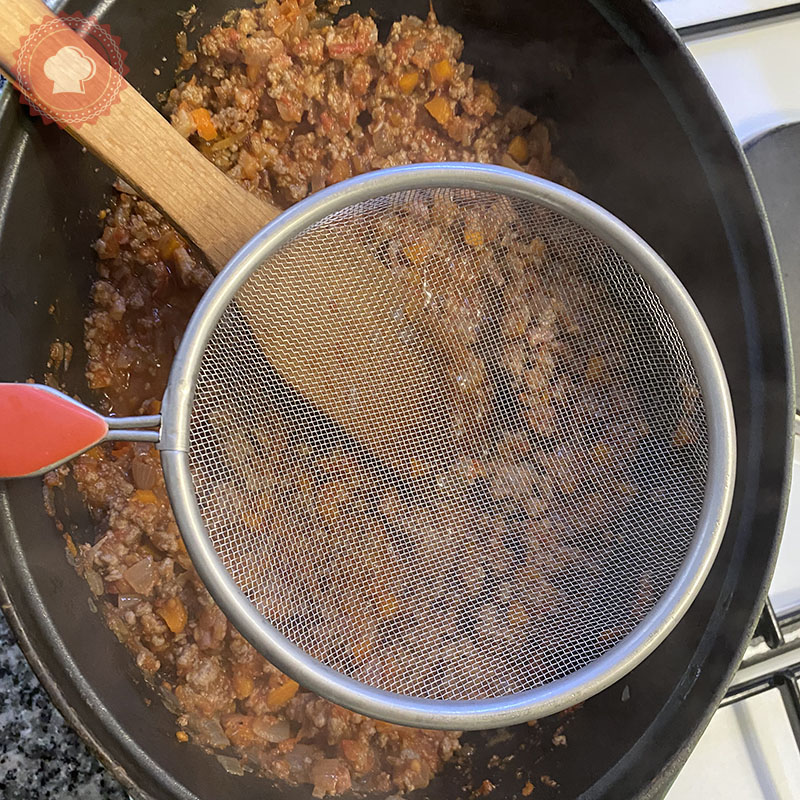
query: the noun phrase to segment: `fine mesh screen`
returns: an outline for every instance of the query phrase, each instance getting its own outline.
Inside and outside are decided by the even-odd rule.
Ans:
[[[620,256],[581,227],[544,207],[487,192],[433,189],[393,194],[332,214],[293,240],[251,275],[217,325],[203,358],[192,411],[189,455],[194,487],[209,537],[231,575],[257,610],[301,649],[357,681],[404,695],[434,699],[475,699],[507,695],[551,682],[586,666],[634,629],[668,587],[688,550],[702,509],[709,445],[703,401],[689,356],[670,317],[646,284]],[[417,404],[402,406],[404,387],[413,387]],[[405,418],[407,408],[421,409],[418,420]]]

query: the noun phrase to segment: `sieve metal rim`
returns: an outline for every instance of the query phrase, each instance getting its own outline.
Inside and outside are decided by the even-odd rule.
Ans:
[[[399,724],[440,729],[485,729],[510,725],[555,713],[598,693],[634,668],[664,640],[691,604],[707,576],[723,536],[732,499],[735,467],[735,435],[732,405],[722,364],[708,329],[687,291],[661,258],[637,234],[603,208],[567,188],[508,168],[468,163],[435,163],[397,167],[362,175],[320,191],[286,211],[256,235],[233,258],[209,288],[193,314],[175,358],[163,400],[160,448],[168,494],[190,557],[212,596],[242,635],[269,660],[308,689],[357,712]],[[454,701],[426,700],[375,689],[336,672],[311,657],[272,627],[238,588],[217,555],[206,532],[193,489],[188,457],[189,429],[195,383],[205,348],[222,314],[245,280],[273,253],[318,220],[345,207],[383,195],[419,188],[459,188],[498,193],[536,202],[571,219],[609,244],[644,278],[672,318],[684,342],[697,375],[706,408],[709,439],[709,466],[702,515],[686,557],[667,591],[634,630],[595,661],[565,677],[526,692],[485,700]]]

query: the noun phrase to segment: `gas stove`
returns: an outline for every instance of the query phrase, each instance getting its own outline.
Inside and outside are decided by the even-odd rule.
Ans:
[[[800,3],[782,3],[778,0],[661,0],[656,4],[681,34],[718,97],[746,153],[766,209],[780,261],[791,323],[796,376],[800,376]],[[755,635],[728,694],[668,794],[668,800],[798,800],[800,794],[800,419],[796,416],[793,481],[783,539],[766,606]]]

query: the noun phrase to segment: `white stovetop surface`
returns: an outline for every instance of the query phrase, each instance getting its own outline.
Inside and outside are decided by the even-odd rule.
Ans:
[[[745,28],[687,40],[690,50],[700,64],[726,111],[741,141],[745,142],[757,135],[781,123],[800,121],[800,13],[771,21],[755,23]],[[663,6],[683,0],[667,0],[658,6],[664,10]]]
[[[704,23],[715,20],[726,19],[733,17],[791,5],[792,0],[654,0],[658,6],[676,28],[683,28]]]
[[[709,726],[667,795],[667,800],[796,800],[800,795],[800,757],[778,689],[771,689],[750,699],[725,706],[717,711]]]
[[[699,63],[727,114],[739,139],[744,143],[778,125],[800,121],[800,12],[769,22],[761,22],[742,28],[686,40],[690,50]],[[790,495],[789,508],[783,541],[770,593],[777,614],[800,607],[800,474],[800,447],[796,447],[793,471],[795,491]],[[761,7],[768,5],[770,0],[704,0],[709,6],[730,8],[738,13],[742,6]],[[673,10],[697,6],[695,0],[662,0],[659,6],[673,20]],[[772,0],[772,6],[781,6],[779,0]]]
[[[717,713],[669,793],[667,800],[800,800],[800,756],[780,694],[776,688],[721,709]],[[800,13],[715,33],[687,38],[687,43],[726,111],[739,138],[743,143],[779,124],[800,121]],[[790,495],[786,526],[770,596],[777,614],[800,607],[800,447],[796,436],[793,468],[794,490]],[[660,0],[659,7],[677,28],[787,4],[786,0]]]

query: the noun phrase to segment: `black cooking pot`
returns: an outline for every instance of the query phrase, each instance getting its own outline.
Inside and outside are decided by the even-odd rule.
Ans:
[[[535,797],[658,797],[666,790],[718,703],[756,623],[774,562],[784,508],[790,416],[794,408],[787,356],[788,342],[780,288],[764,219],[740,150],[716,102],[684,47],[651,5],[640,0],[537,0],[436,0],[439,18],[464,33],[466,59],[509,100],[553,117],[559,124],[558,152],[578,175],[584,192],[622,218],[655,247],[688,287],[716,339],[732,389],[738,436],[738,472],[731,519],[716,565],[692,608],[668,640],[626,679],[585,704],[566,727],[567,747],[552,745],[552,732],[562,720],[463,737],[475,750],[412,797],[463,798],[486,778],[496,785],[492,798],[516,797],[529,777],[536,785]],[[291,788],[225,773],[213,758],[174,739],[174,719],[142,682],[126,651],[88,608],[89,591],[65,559],[62,543],[42,504],[40,482],[33,480],[9,484],[0,494],[0,586],[4,607],[29,659],[60,709],[137,798],[309,797],[309,788]],[[75,344],[75,356],[63,381],[91,404],[83,379],[82,324],[94,267],[90,247],[112,175],[58,129],[31,120],[7,87],[0,107],[0,149],[3,173],[0,201],[0,380],[42,379],[50,343],[58,338]],[[185,0],[110,2],[97,6],[128,52],[129,80],[151,100],[170,85],[176,62],[174,42]],[[345,11],[377,9],[383,34],[400,11],[425,15],[429,0],[357,0]],[[208,0],[195,20],[198,33],[218,18],[232,0]],[[87,540],[90,523],[78,503],[66,504],[76,539]],[[560,789],[539,782],[548,775]]]

